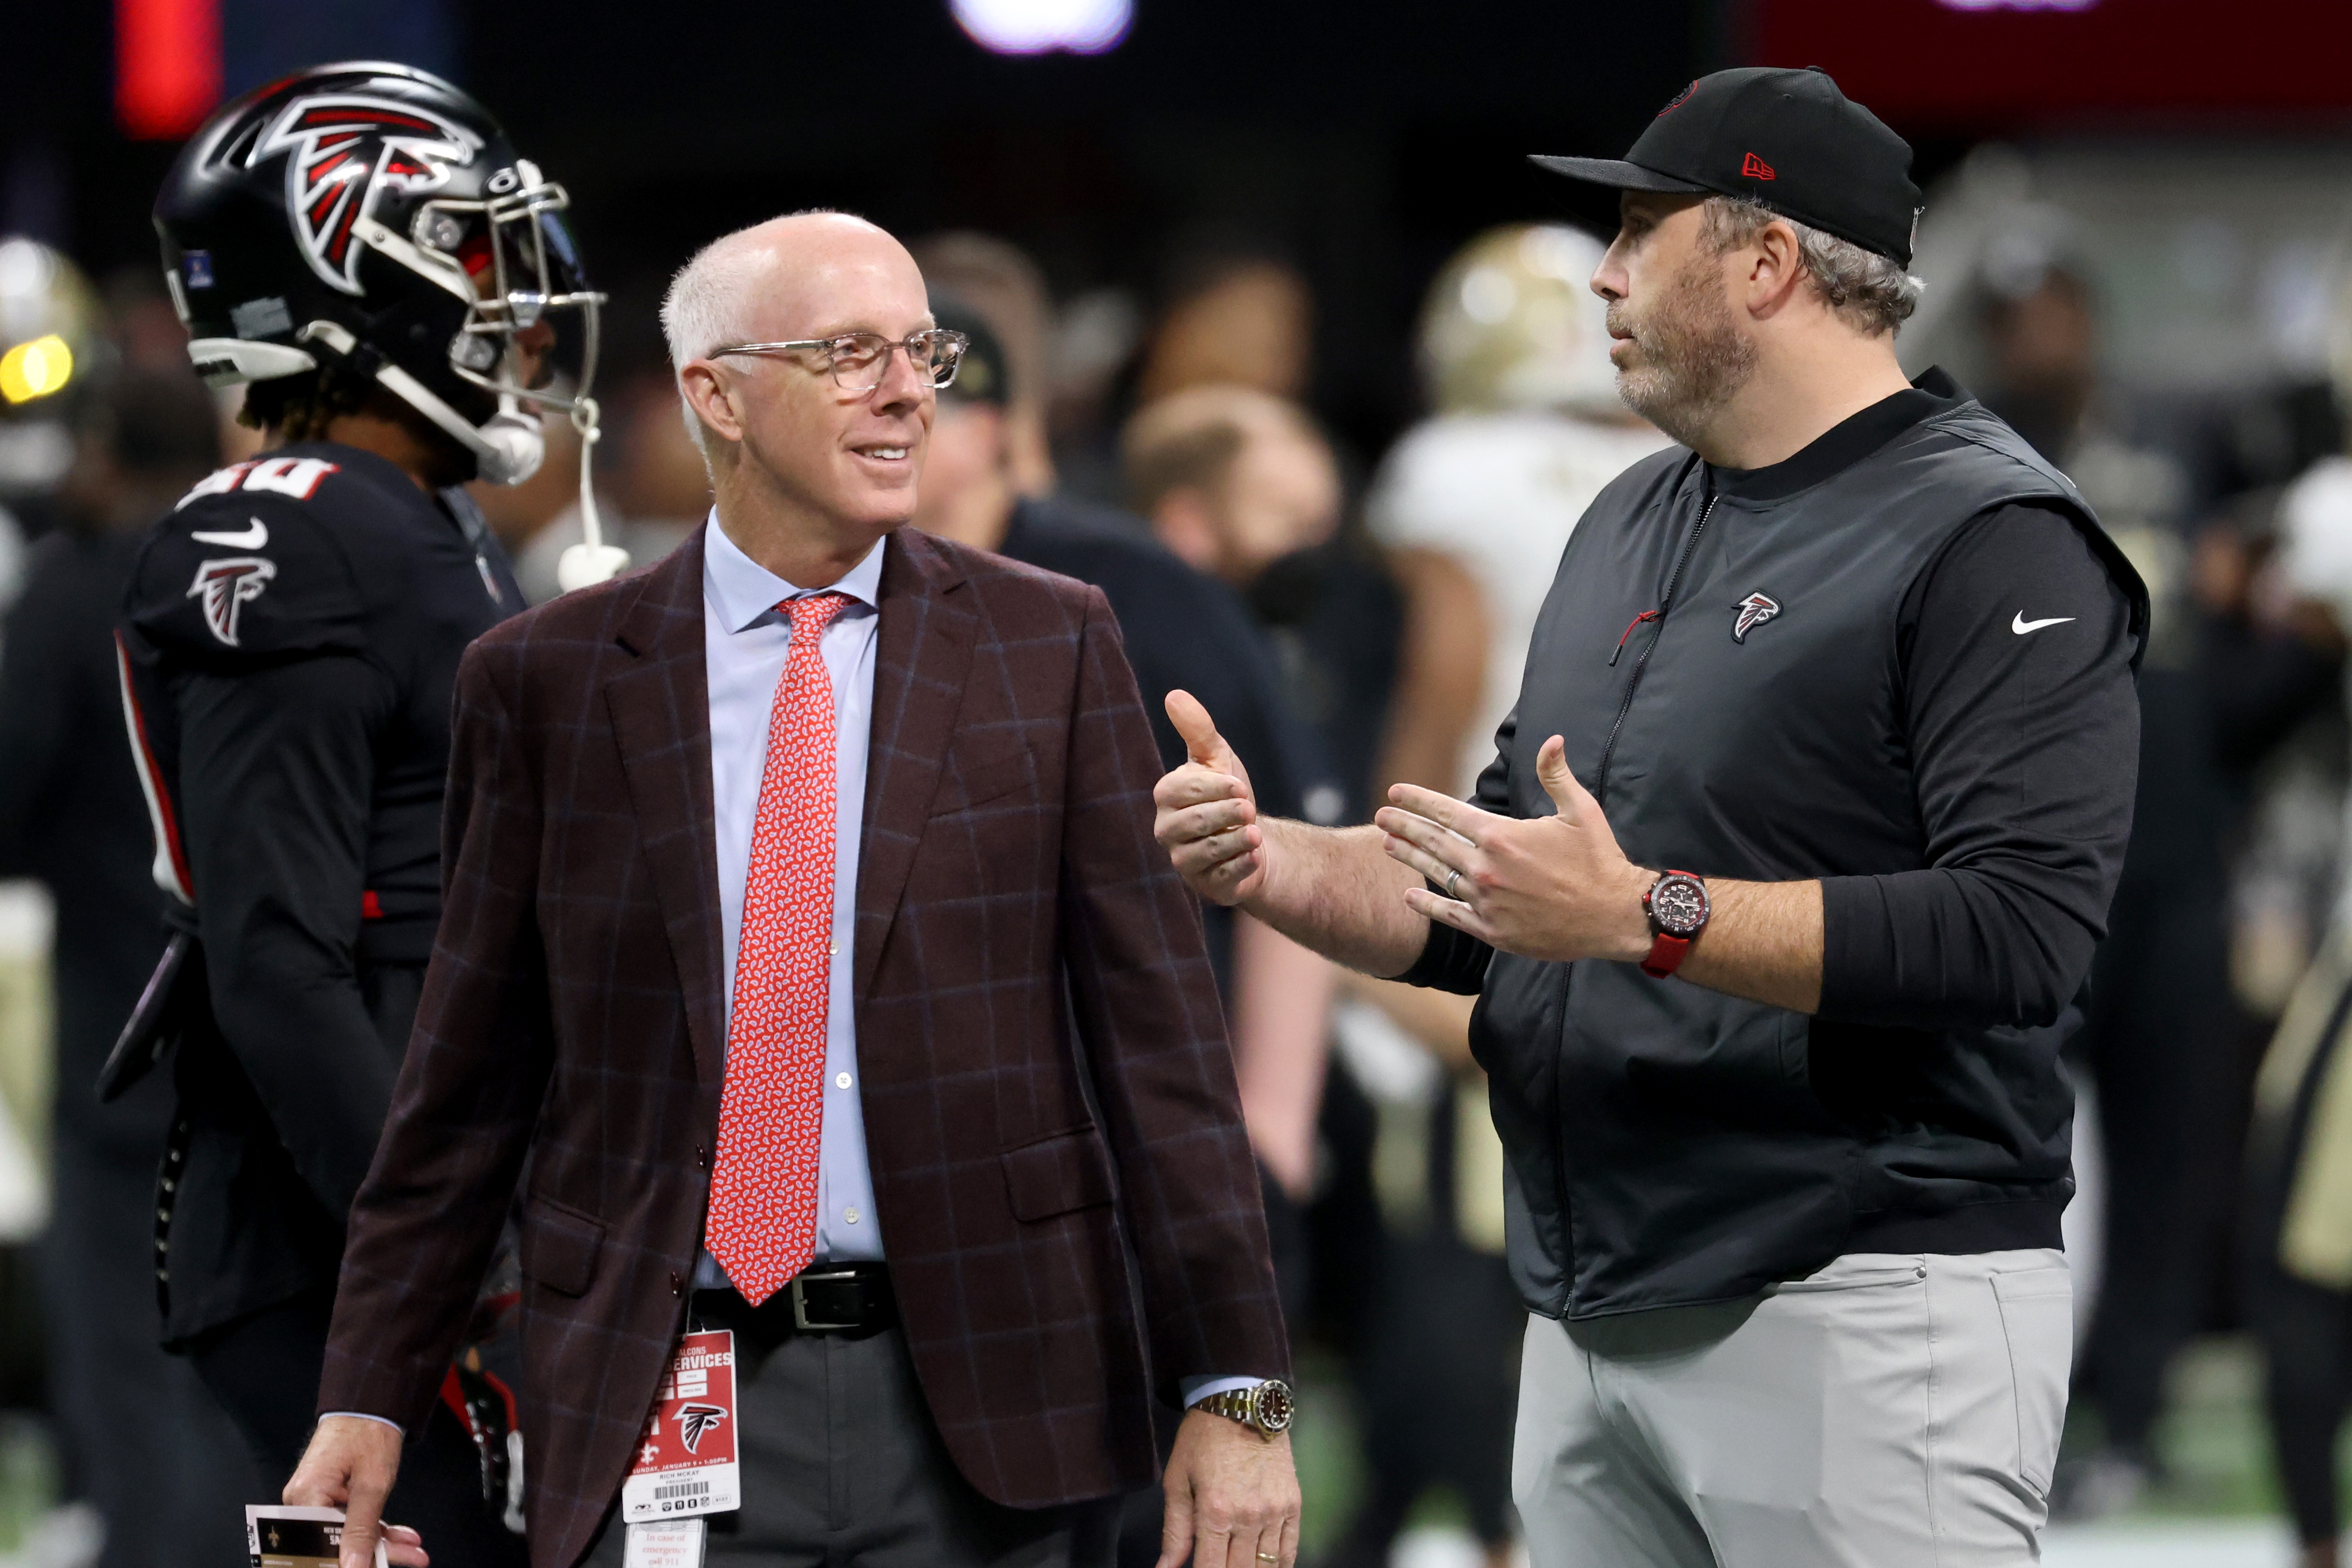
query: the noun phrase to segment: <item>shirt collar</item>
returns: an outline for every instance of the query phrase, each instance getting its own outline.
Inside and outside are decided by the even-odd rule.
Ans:
[[[709,518],[705,540],[705,597],[718,608],[722,623],[730,633],[743,631],[783,601],[815,592],[839,592],[871,608],[878,608],[878,592],[886,541],[877,541],[866,555],[837,582],[822,590],[803,589],[780,577],[752,560],[734,543],[719,523],[714,508]]]
[[[1968,399],[1969,394],[1939,368],[1931,368],[1904,391],[1895,393],[1849,417],[1790,457],[1776,464],[1751,469],[1713,468],[1713,477],[1719,493],[1757,502],[1780,500],[1830,478],[1876,451],[1912,426]]]

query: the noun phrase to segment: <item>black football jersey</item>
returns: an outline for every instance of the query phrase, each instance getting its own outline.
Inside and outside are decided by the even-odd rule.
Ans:
[[[220,469],[194,486],[146,538],[128,595],[122,639],[129,715],[157,818],[157,881],[183,903],[201,910],[185,841],[180,700],[191,676],[236,677],[312,658],[351,660],[350,678],[378,689],[366,816],[365,885],[352,917],[371,926],[371,945],[424,958],[438,910],[438,812],[447,762],[447,720],[457,664],[467,643],[525,605],[508,562],[462,489],[430,496],[387,459],[349,447],[308,442]]]
[[[157,1210],[156,1284],[171,1344],[306,1290],[332,1289],[347,1212],[380,1136],[439,913],[438,847],[454,676],[467,644],[523,604],[509,565],[464,491],[427,494],[389,460],[345,446],[299,444],[217,471],[194,487],[142,542],[118,633],[126,717],[156,831],[156,876],[202,943],[204,1003],[180,1034],[173,1070],[178,1103]]]

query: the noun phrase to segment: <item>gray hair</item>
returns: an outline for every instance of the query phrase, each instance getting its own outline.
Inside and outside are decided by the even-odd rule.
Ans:
[[[737,243],[744,235],[772,220],[764,220],[710,241],[696,252],[673,278],[658,312],[676,377],[693,361],[706,357],[717,347],[746,342],[751,334],[746,319],[747,282],[755,252]],[[679,385],[682,414],[688,433],[707,460],[709,457],[709,434],[700,418],[686,401],[681,379]],[[802,216],[834,209],[812,208],[782,216]]]
[[[1745,243],[1773,220],[1786,222],[1796,235],[1811,286],[1835,314],[1874,336],[1895,334],[1916,310],[1925,284],[1894,259],[1771,210],[1757,202],[1737,197],[1712,195],[1705,200],[1703,237],[1719,255]]]

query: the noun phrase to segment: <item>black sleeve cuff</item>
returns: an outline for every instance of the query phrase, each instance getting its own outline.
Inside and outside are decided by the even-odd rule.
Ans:
[[[1899,963],[1895,939],[1895,918],[1883,880],[1873,875],[1822,878],[1823,935],[1822,982],[1818,1016],[1830,1019],[1875,1016],[1893,999],[1885,993],[1900,989]]]
[[[1496,950],[1484,942],[1441,921],[1430,921],[1428,938],[1419,957],[1406,971],[1391,978],[1400,983],[1461,994],[1475,995],[1482,990],[1486,973]]]

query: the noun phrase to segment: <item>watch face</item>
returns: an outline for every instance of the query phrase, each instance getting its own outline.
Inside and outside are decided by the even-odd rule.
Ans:
[[[1705,888],[1694,878],[1671,874],[1655,884],[1650,898],[1650,911],[1658,929],[1669,934],[1684,938],[1694,934],[1703,927],[1710,910]]]
[[[1253,1393],[1254,1415],[1261,1429],[1270,1434],[1286,1430],[1291,1423],[1294,1412],[1294,1401],[1289,1386],[1276,1379],[1260,1384]]]

